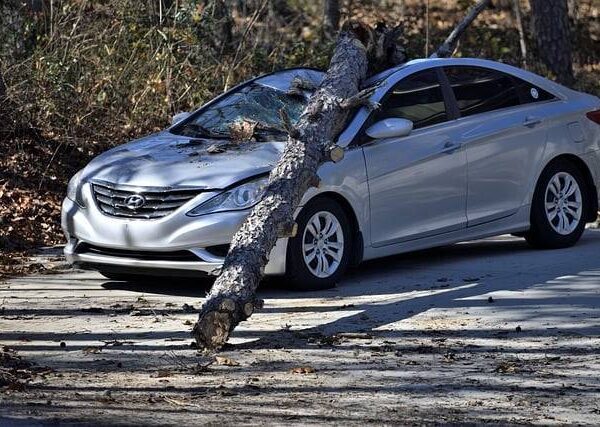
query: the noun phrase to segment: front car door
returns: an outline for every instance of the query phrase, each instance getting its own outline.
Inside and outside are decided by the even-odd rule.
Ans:
[[[466,151],[458,145],[446,125],[453,117],[444,91],[440,82],[441,71],[434,68],[417,72],[402,79],[391,88],[383,98],[379,109],[371,115],[365,124],[365,128],[377,121],[392,117],[410,119],[414,124],[414,130],[406,137],[370,140],[360,135],[366,165],[370,194],[371,244],[378,247],[466,228]]]
[[[552,95],[511,75],[483,67],[465,66],[443,67],[458,107],[460,117],[455,123],[460,141],[466,148],[468,179],[467,209],[468,227],[474,226],[512,215],[525,204],[534,174],[535,167],[543,156],[547,130],[544,117],[536,113],[535,102],[553,99]]]

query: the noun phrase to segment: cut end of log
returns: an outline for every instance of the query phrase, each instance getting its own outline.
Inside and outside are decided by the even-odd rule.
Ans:
[[[233,313],[218,311],[213,311],[202,315],[194,326],[192,333],[199,348],[214,350],[221,348],[228,340],[230,332],[236,324],[233,317]]]
[[[337,145],[332,145],[329,149],[328,155],[331,161],[335,163],[337,163],[343,160],[345,152],[343,148]]]
[[[253,314],[254,310],[254,304],[253,304],[249,302],[244,305],[244,312],[247,317],[249,317]]]
[[[264,301],[260,299],[244,302],[225,297],[202,307],[198,320],[195,324],[192,331],[192,336],[196,339],[197,348],[207,350],[218,350],[225,345],[232,331],[240,322],[245,320],[251,316],[256,310],[263,307]]]

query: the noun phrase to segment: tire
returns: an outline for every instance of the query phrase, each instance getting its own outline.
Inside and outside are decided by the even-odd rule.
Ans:
[[[331,199],[325,197],[314,199],[303,208],[296,220],[298,227],[297,235],[289,240],[286,259],[286,276],[288,280],[288,287],[297,290],[306,291],[327,289],[333,287],[345,272],[350,261],[353,247],[352,238],[352,228],[347,215],[343,209],[338,203]],[[325,229],[330,219],[331,226],[336,228]],[[310,252],[310,246],[314,244],[316,241],[316,247]],[[322,231],[317,236],[313,236],[315,231]],[[331,236],[326,235],[326,231],[333,232]],[[318,223],[320,230],[315,230]],[[336,251],[339,247],[341,254]]]
[[[559,160],[548,165],[541,175],[536,186],[531,208],[531,226],[525,237],[528,243],[536,248],[551,249],[566,248],[574,245],[580,238],[584,230],[589,208],[589,194],[583,174],[575,165],[566,160]]]

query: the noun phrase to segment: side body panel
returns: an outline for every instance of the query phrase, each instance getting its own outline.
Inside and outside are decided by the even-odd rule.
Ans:
[[[366,161],[371,200],[371,243],[376,247],[457,230],[466,227],[465,205],[466,199],[466,155],[463,149],[456,149],[452,144],[452,139],[443,122],[442,124],[415,131],[411,135],[401,138],[391,138],[375,141],[363,148]]]
[[[467,208],[468,226],[470,227],[514,214],[522,205],[528,203],[526,196],[545,149],[547,133],[547,124],[543,119],[546,108],[532,104],[457,119],[460,134],[459,138],[466,147],[468,171],[468,185]],[[528,125],[524,124],[533,117],[541,122]]]

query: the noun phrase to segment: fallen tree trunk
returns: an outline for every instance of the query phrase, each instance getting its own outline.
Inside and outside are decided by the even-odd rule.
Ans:
[[[296,126],[287,125],[289,136],[282,156],[271,173],[265,196],[253,209],[239,230],[234,236],[220,275],[215,282],[203,305],[193,332],[199,346],[206,348],[218,348],[225,343],[230,333],[237,324],[250,316],[261,303],[256,300],[255,293],[270,253],[278,238],[294,236],[293,215],[306,191],[312,186],[318,186],[319,180],[317,169],[324,162],[340,154],[341,149],[332,145],[333,140],[345,125],[350,109],[365,99],[359,88],[369,69],[368,48],[374,45],[374,33],[367,27],[358,23],[348,23],[341,32],[328,71],[321,84],[311,97]],[[287,121],[285,111],[281,121]]]
[[[398,27],[391,30],[381,25],[374,30],[362,24],[352,22],[345,25],[340,35],[328,70],[321,84],[311,97],[307,106],[296,126],[291,126],[284,111],[282,118],[290,135],[282,156],[271,173],[265,196],[253,209],[233,238],[221,272],[201,308],[198,320],[192,332],[200,348],[217,349],[224,345],[233,329],[262,305],[255,294],[270,253],[278,238],[295,235],[294,213],[306,191],[312,186],[318,186],[319,180],[317,170],[322,163],[343,156],[343,150],[333,145],[334,139],[346,124],[350,109],[367,101],[371,92],[359,92],[360,85],[369,73],[388,68],[405,60],[403,51],[396,42],[398,35]],[[445,44],[452,47],[469,24],[460,23],[461,31],[455,30]],[[476,6],[476,12],[470,12],[465,20],[470,23],[483,8]],[[443,56],[450,47],[438,50]],[[490,0],[482,0],[478,3],[488,4]]]

